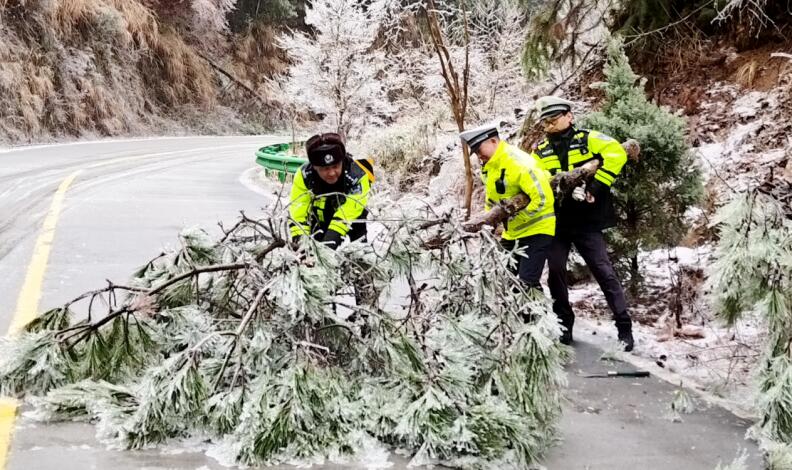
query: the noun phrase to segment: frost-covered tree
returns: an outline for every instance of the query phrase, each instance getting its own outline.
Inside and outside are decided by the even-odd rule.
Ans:
[[[445,106],[445,84],[430,37],[422,26],[422,3],[418,0],[383,0],[383,11],[382,34],[379,39],[385,52],[384,80],[394,108],[397,112],[397,117],[409,123],[424,120],[425,114],[441,106]]]
[[[524,82],[519,53],[525,35],[525,13],[518,0],[499,1],[493,0],[481,0],[466,2],[436,1],[433,7],[417,0],[405,2],[391,2],[388,25],[385,29],[388,46],[388,71],[395,81],[390,90],[415,100],[400,111],[431,108],[433,103],[443,99],[446,92],[442,63],[438,59],[431,35],[422,34],[416,23],[424,14],[426,5],[435,14],[434,18],[443,37],[443,44],[449,55],[448,61],[461,76],[467,63],[469,104],[474,120],[489,118],[507,96],[517,96]]]
[[[497,105],[509,98],[517,95],[525,83],[522,71],[520,52],[522,48],[526,32],[524,10],[519,0],[478,0],[471,2],[470,29],[471,42],[479,55],[483,58],[485,66],[481,71],[475,71],[482,76],[474,76],[474,102],[479,101],[478,107],[482,113],[491,114],[500,109]]]
[[[392,112],[381,78],[384,74],[385,61],[383,51],[375,43],[382,26],[383,3],[360,0],[315,0],[306,6],[305,23],[313,29],[311,33],[296,31],[283,35],[279,42],[290,58],[292,65],[283,80],[290,101],[300,110],[307,110],[324,117],[326,122],[344,136],[348,136],[351,132],[360,132],[364,126],[379,123]]]
[[[308,239],[297,246],[288,241],[288,219],[277,215],[257,221],[244,217],[216,242],[197,229],[183,233],[179,250],[159,256],[141,268],[127,286],[112,284],[48,312],[28,325],[20,335],[0,340],[0,389],[4,394],[26,395],[41,420],[89,420],[96,423],[100,438],[126,448],[137,448],[195,434],[210,439],[243,464],[269,464],[356,452],[373,439],[411,454],[415,465],[437,460],[462,468],[528,468],[554,440],[561,402],[562,350],[557,342],[560,330],[546,300],[524,290],[506,266],[510,259],[490,233],[469,234],[449,218],[437,218],[430,209],[412,209],[408,218],[394,211],[381,219],[382,230],[372,243],[346,243],[335,252]],[[428,247],[428,238],[443,241]]]
[[[611,235],[619,258],[628,260],[633,290],[637,287],[639,277],[638,250],[676,245],[687,230],[684,218],[685,211],[697,202],[703,193],[700,174],[685,141],[685,121],[648,100],[644,91],[644,82],[632,71],[620,41],[615,39],[608,45],[608,59],[605,69],[606,82],[600,85],[607,95],[601,111],[592,113],[582,119],[580,126],[600,131],[622,142],[630,138],[637,140],[642,148],[639,162],[627,162],[613,188],[618,219],[617,230]]]
[[[421,43],[417,45],[400,48],[386,55],[386,75],[388,82],[388,88],[393,97],[393,104],[400,114],[416,116],[442,102],[444,95],[444,85],[442,76],[437,65],[437,59],[433,57],[427,45]]]
[[[757,426],[759,436],[781,445],[772,445],[776,460],[791,455],[789,449],[792,444],[792,220],[789,207],[785,207],[773,197],[760,191],[752,191],[737,196],[719,211],[715,219],[720,237],[715,254],[715,261],[710,267],[708,287],[712,294],[716,314],[730,325],[749,313],[754,313],[766,321],[768,336],[762,364],[758,371],[759,384],[758,405],[761,418]]]

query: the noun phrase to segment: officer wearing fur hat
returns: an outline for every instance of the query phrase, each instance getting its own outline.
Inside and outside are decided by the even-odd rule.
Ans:
[[[374,179],[370,160],[354,160],[347,154],[344,142],[340,135],[332,133],[313,135],[305,144],[309,161],[300,168],[295,175],[290,197],[291,237],[311,236],[335,249],[345,237],[354,240],[365,239],[367,231],[365,222],[368,212],[366,208],[369,190]]]
[[[631,322],[623,290],[610,261],[602,231],[615,225],[615,215],[610,188],[627,160],[627,154],[619,142],[612,138],[596,131],[575,128],[571,101],[553,96],[546,96],[537,100],[536,107],[539,114],[539,121],[546,134],[546,138],[536,146],[532,155],[544,168],[552,174],[571,170],[595,159],[600,161],[600,166],[592,180],[585,185],[575,189],[570,197],[556,200],[557,223],[556,235],[551,246],[548,261],[549,272],[548,283],[554,302],[553,307],[565,328],[561,341],[567,344],[571,344],[574,321],[574,314],[569,303],[566,266],[571,246],[575,246],[597,281],[605,296],[613,315],[618,332],[618,338],[624,345],[626,351],[632,350],[634,343]]]
[[[486,192],[485,206],[487,210],[501,201],[509,199],[520,193],[526,194],[530,200],[528,206],[516,213],[505,222],[502,237],[502,246],[512,252],[520,248],[523,254],[515,255],[514,273],[528,286],[532,288],[541,289],[540,280],[555,230],[554,197],[549,183],[550,175],[528,154],[519,149],[500,140],[497,127],[492,126],[484,126],[461,133],[460,137],[478,157],[482,164],[481,176]]]

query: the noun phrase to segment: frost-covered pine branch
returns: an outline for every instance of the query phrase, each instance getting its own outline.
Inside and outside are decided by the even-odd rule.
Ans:
[[[710,271],[708,286],[714,297],[716,313],[730,325],[749,312],[754,312],[766,321],[769,336],[762,366],[759,373],[759,386],[758,405],[762,418],[756,427],[760,436],[787,445],[792,444],[792,221],[785,215],[785,209],[777,199],[759,191],[753,191],[737,196],[719,211],[716,221],[720,229],[720,239]]]
[[[411,453],[414,462],[443,462],[465,468],[525,468],[538,459],[553,440],[560,411],[563,350],[558,346],[559,327],[546,299],[530,295],[506,267],[511,259],[489,232],[471,235],[450,219],[412,210],[410,217],[395,215],[380,219],[382,230],[370,244],[346,243],[334,252],[307,239],[297,246],[288,241],[287,220],[278,215],[259,220],[243,217],[217,241],[197,229],[182,233],[180,249],[157,257],[137,271],[128,286],[109,285],[44,314],[18,335],[0,342],[0,386],[4,393],[27,397],[41,420],[86,420],[96,423],[99,438],[127,448],[138,448],[192,435],[207,436],[242,464],[269,464],[357,451],[373,438]],[[425,244],[441,232],[445,242],[430,250]],[[103,304],[103,314],[92,310]]]

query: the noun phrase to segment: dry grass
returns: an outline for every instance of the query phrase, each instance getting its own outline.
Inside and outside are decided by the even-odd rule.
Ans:
[[[119,33],[118,25],[112,23],[117,23],[120,19],[116,11],[101,0],[60,0],[50,4],[47,13],[49,17],[49,25],[59,36],[66,37],[76,34],[89,35],[101,28],[103,33]]]
[[[37,66],[40,61],[40,57],[32,53],[23,54],[25,50],[19,43],[10,42],[0,52],[0,122],[9,135],[22,134],[34,134],[42,131],[42,123],[40,118],[46,110],[47,104],[53,100],[56,94],[53,74],[50,68]]]
[[[121,15],[126,25],[126,32],[129,38],[134,42],[135,46],[142,49],[155,47],[159,41],[159,26],[156,18],[152,11],[134,0],[108,0]]]
[[[260,23],[253,23],[234,39],[231,58],[224,65],[232,74],[257,92],[258,97],[264,97],[263,101],[252,97],[249,93],[234,85],[227,86],[220,97],[223,103],[227,103],[239,110],[248,118],[257,121],[264,126],[281,125],[290,125],[290,119],[296,117],[286,112],[276,98],[280,93],[271,80],[285,72],[288,66],[288,61],[285,52],[276,46],[278,31],[271,25]]]
[[[285,52],[277,47],[277,32],[271,25],[260,23],[252,23],[243,36],[234,43],[234,70],[237,75],[254,85],[283,73],[286,69],[288,64]]]
[[[160,27],[154,13],[136,0],[60,0],[53,3],[50,12],[50,25],[61,37],[67,37],[76,33],[89,34],[103,33],[111,35],[122,46],[129,46],[133,44],[138,49],[149,49],[157,46],[160,38]]]
[[[209,110],[216,104],[217,84],[212,70],[183,39],[179,32],[161,23],[153,12],[138,0],[62,0],[54,1],[0,0],[3,26],[0,30],[0,66],[0,139],[15,141],[34,141],[46,135],[78,135],[88,132],[110,135],[131,132],[143,122],[159,121],[152,114],[179,118],[179,108]]]
[[[704,64],[711,60],[710,57],[712,51],[710,42],[701,37],[699,33],[679,37],[669,38],[660,49],[658,61],[662,64],[665,72],[672,76],[677,76],[688,73],[692,64]]]
[[[215,102],[216,90],[212,72],[204,61],[177,35],[171,32],[162,33],[156,46],[152,49],[150,57],[143,60],[143,64],[141,68],[144,78],[156,92],[157,98],[167,105],[177,105],[181,103],[192,103],[204,108],[210,108]]]
[[[753,87],[755,80],[757,76],[758,64],[756,60],[750,60],[744,64],[739,68],[735,74],[735,82],[743,87],[748,88]]]

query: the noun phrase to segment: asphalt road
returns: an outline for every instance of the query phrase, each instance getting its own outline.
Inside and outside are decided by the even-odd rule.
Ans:
[[[178,230],[195,225],[214,229],[219,220],[232,221],[241,210],[254,211],[270,203],[266,196],[255,193],[240,183],[240,175],[255,165],[253,155],[256,148],[276,140],[271,137],[198,137],[92,143],[28,148],[0,153],[0,273],[0,328],[6,331],[16,307],[17,296],[29,265],[36,238],[55,192],[64,179],[80,171],[66,194],[50,253],[40,304],[42,308],[52,307],[70,299],[84,291],[102,286],[106,279],[125,281],[132,270],[167,247],[177,243]]]
[[[252,214],[272,200],[241,183],[241,175],[252,167],[254,149],[277,140],[271,137],[202,137],[98,142],[0,151],[0,273],[0,329],[7,330],[17,309],[17,302],[41,228],[54,195],[66,177],[75,178],[65,195],[44,273],[40,302],[41,309],[57,306],[83,292],[103,285],[106,279],[124,281],[134,269],[166,247],[174,245],[179,229],[196,225],[214,229],[218,220],[232,221],[241,209]],[[588,343],[578,343],[575,362],[569,365],[570,389],[561,426],[565,440],[552,451],[544,465],[549,469],[612,470],[642,469],[663,470],[713,469],[719,461],[730,462],[742,447],[752,454],[748,469],[761,468],[756,446],[743,439],[748,423],[717,407],[703,407],[677,423],[668,418],[668,407],[675,387],[657,379],[584,379],[578,375],[626,366],[600,362],[601,351]],[[18,419],[7,469],[215,469],[224,468],[196,449],[112,452],[94,440],[92,427],[84,424],[42,425]],[[393,468],[404,468],[404,461],[392,456]],[[313,468],[367,468],[330,466]]]

